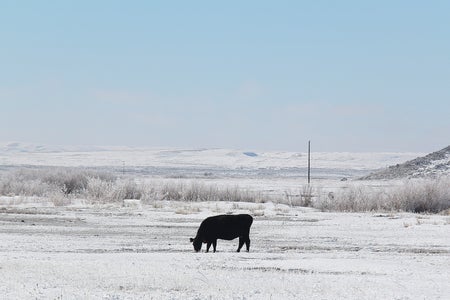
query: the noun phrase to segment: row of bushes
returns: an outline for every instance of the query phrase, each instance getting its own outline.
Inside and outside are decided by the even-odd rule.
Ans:
[[[325,195],[322,195],[312,202],[313,207],[326,211],[344,211],[349,212],[372,211],[402,211],[420,213],[424,212],[437,213],[445,210],[450,209],[450,177],[436,179],[412,179],[391,187],[372,187],[362,184],[353,184],[341,189],[336,192],[331,192]]]
[[[103,172],[98,172],[89,170],[72,168],[44,168],[40,169],[20,169],[3,174],[0,178],[0,195],[12,195],[35,196],[41,197],[46,196],[50,193],[58,192],[67,195],[81,193],[88,189],[90,180],[95,179],[105,182],[115,182],[117,177],[109,173]]]
[[[28,196],[49,197],[56,203],[65,204],[69,198],[82,198],[88,200],[92,203],[104,203],[119,202],[125,199],[136,199],[145,201],[160,200],[195,201],[231,201],[254,202],[266,202],[272,199],[261,193],[235,187],[228,187],[220,188],[215,185],[208,185],[197,182],[186,183],[176,182],[161,184],[153,183],[138,183],[132,179],[119,178],[109,173],[73,168],[45,168],[43,169],[24,169],[7,173],[0,177],[0,195],[13,196]]]
[[[344,211],[349,212],[376,211],[439,212],[450,208],[450,177],[432,180],[409,180],[400,185],[389,187],[372,187],[362,184],[351,184],[334,192],[325,193],[321,190],[308,185],[301,188],[297,197],[270,196],[261,192],[253,191],[236,187],[221,187],[195,182],[186,183],[170,181],[162,184],[142,182],[138,183],[132,179],[119,178],[110,173],[74,168],[44,168],[42,169],[24,169],[3,174],[0,178],[0,195],[15,196],[13,195],[47,197],[53,200],[55,204],[63,205],[69,202],[74,197],[86,199],[92,203],[104,203],[119,202],[125,199],[138,199],[149,202],[155,200],[202,201],[218,201],[265,202],[272,201],[284,203],[294,206],[309,206],[325,211]]]

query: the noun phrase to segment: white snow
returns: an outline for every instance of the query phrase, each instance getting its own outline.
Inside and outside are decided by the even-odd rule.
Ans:
[[[59,208],[44,205],[33,209],[8,203],[0,209],[0,294],[3,299],[319,299],[445,299],[450,293],[450,217],[441,215],[324,213],[304,208],[291,208],[284,205],[245,203],[209,202],[199,203],[157,202],[138,208],[114,206],[95,207],[82,205]],[[229,213],[257,213],[251,232],[251,252],[236,253],[237,241],[218,241],[217,253],[194,252],[188,238],[194,236],[201,220],[210,214]]]
[[[250,151],[244,150],[218,149],[167,149],[120,147],[71,147],[35,145],[16,143],[0,145],[0,164],[7,165],[38,165],[61,166],[86,166],[90,167],[107,166],[125,166],[182,167],[227,168],[232,169],[250,168],[254,169],[263,168],[275,169],[288,168],[305,168],[307,164],[307,153],[301,152],[263,152],[253,151],[257,156],[245,155]],[[312,152],[312,168],[370,170],[386,167],[393,164],[401,163],[419,156],[424,153],[359,153],[337,152]]]
[[[72,199],[72,205],[57,208],[49,199],[33,197],[13,197],[1,196],[0,204],[0,299],[7,299],[447,299],[450,294],[450,216],[401,213],[327,213],[275,203],[194,202],[156,201],[145,203],[130,199],[114,205],[87,205],[83,199]],[[171,179],[172,173],[165,168],[158,176],[143,175],[142,179],[165,182],[172,180],[191,181],[189,168],[199,168],[214,173],[221,168],[228,170],[215,176],[207,176],[201,181],[211,184],[248,187],[253,190],[297,194],[302,191],[298,173],[286,173],[285,168],[306,168],[307,155],[299,152],[259,152],[252,149],[238,150],[216,149],[158,149],[119,147],[50,147],[12,143],[0,147],[0,165],[19,167],[25,165],[107,167],[135,166],[142,167],[179,168],[187,177]],[[314,176],[322,171],[320,186],[324,190],[348,184],[339,180],[342,174],[354,174],[406,161],[424,154],[416,153],[313,153]],[[188,239],[194,236],[201,221],[208,216],[223,213],[250,213],[255,219],[251,231],[251,252],[236,253],[237,241],[218,241],[217,253],[195,253]],[[373,185],[389,185],[393,182],[372,182]],[[258,172],[272,171],[268,176]]]
[[[450,164],[450,153],[446,154],[444,158],[439,160],[435,160],[423,167],[418,168],[417,171],[411,176],[420,175],[433,175],[438,176],[443,175],[447,175],[449,174],[448,167]],[[443,167],[438,167],[440,166],[445,166]]]

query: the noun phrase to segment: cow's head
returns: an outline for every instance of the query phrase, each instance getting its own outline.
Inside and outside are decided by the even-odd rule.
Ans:
[[[202,241],[200,239],[194,238],[190,238],[190,242],[193,243],[194,249],[197,253],[198,252],[201,250],[202,245]]]

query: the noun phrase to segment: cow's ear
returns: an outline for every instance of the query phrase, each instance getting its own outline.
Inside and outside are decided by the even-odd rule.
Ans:
[[[191,244],[194,240],[193,238],[190,238],[190,239]]]

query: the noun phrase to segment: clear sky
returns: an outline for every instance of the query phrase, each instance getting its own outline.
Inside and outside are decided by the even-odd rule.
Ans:
[[[81,1],[31,1],[1,0],[0,5],[0,142],[16,141],[60,145],[111,145],[165,147],[214,147],[253,150],[274,150],[305,151],[309,138],[315,151],[393,151],[430,152],[450,145],[450,1],[164,1]]]

